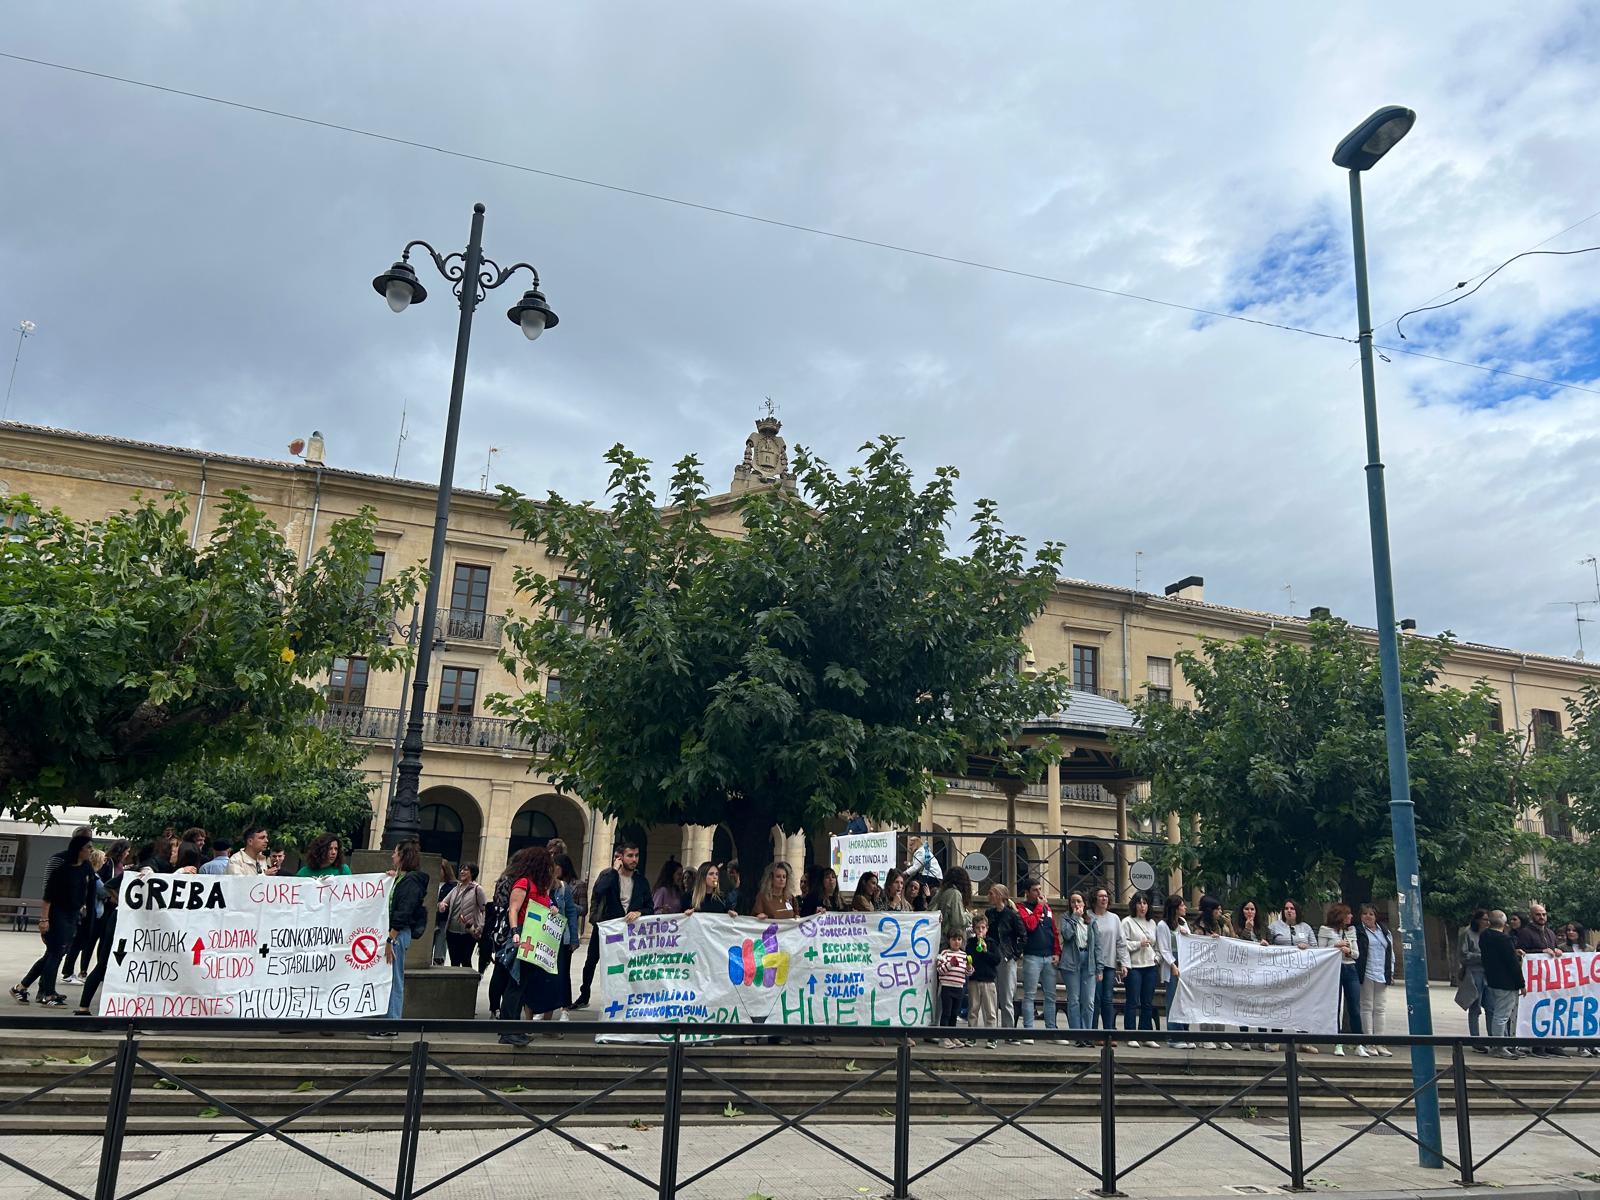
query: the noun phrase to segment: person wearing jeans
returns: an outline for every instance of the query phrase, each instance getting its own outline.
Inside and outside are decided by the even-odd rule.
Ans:
[[[412,941],[426,933],[428,917],[426,904],[430,879],[420,868],[420,846],[416,840],[405,840],[395,847],[392,855],[393,877],[389,900],[389,928],[385,944],[385,960],[391,966],[392,978],[387,1017],[398,1020],[403,1014],[406,952]],[[368,1035],[375,1038],[394,1038],[394,1031],[381,1031]]]
[[[1043,983],[1045,1028],[1056,1029],[1055,968],[1061,953],[1059,935],[1051,910],[1042,897],[1042,886],[1037,879],[1027,881],[1024,902],[1016,907],[1025,931],[1022,963],[1023,995],[1022,1019],[1024,1029],[1035,1028],[1034,998]],[[1024,1044],[1031,1044],[1032,1039],[1022,1039]]]
[[[987,914],[989,933],[999,952],[999,960],[996,970],[996,993],[1001,1028],[1014,1028],[1016,1021],[1016,997],[1019,965],[1027,932],[1022,924],[1009,890],[1002,885],[996,884],[990,887],[988,894],[990,905]]]
[[[1096,982],[1100,969],[1099,940],[1094,937],[1088,920],[1084,897],[1075,891],[1069,898],[1069,912],[1061,918],[1060,931],[1061,956],[1058,969],[1065,992],[1069,1028],[1087,1030],[1091,1027]],[[1080,1038],[1079,1045],[1088,1045],[1088,1041]]]
[[[1090,1027],[1094,1028],[1096,1023],[1108,1030],[1115,1028],[1115,984],[1126,976],[1128,967],[1128,951],[1122,936],[1122,920],[1109,910],[1110,896],[1108,889],[1101,887],[1094,892],[1094,908],[1091,917],[1091,936],[1098,938],[1101,964],[1097,974],[1094,1012],[1090,1020]]]
[[[1187,907],[1183,897],[1171,894],[1166,901],[1162,918],[1156,926],[1156,951],[1160,977],[1165,986],[1165,1023],[1168,1030],[1174,1033],[1186,1033],[1189,1028],[1188,1023],[1172,1020],[1172,1014],[1180,973],[1177,934],[1189,934],[1189,929],[1186,921]],[[1168,1044],[1173,1049],[1194,1049],[1194,1043],[1186,1040],[1174,1040]]]
[[[1513,1037],[1514,1031],[1511,1024],[1519,995],[1523,987],[1523,971],[1513,940],[1506,930],[1506,914],[1499,909],[1489,913],[1489,926],[1479,934],[1479,943],[1486,983],[1489,1035],[1495,1038]],[[1503,1047],[1491,1052],[1501,1057],[1517,1059],[1519,1053],[1508,1047]]]
[[[1126,1030],[1150,1031],[1154,1029],[1154,996],[1157,973],[1155,944],[1156,934],[1155,922],[1150,918],[1148,896],[1138,891],[1129,902],[1129,914],[1121,923],[1123,945],[1128,956],[1128,967],[1125,982],[1124,1026]],[[1127,1046],[1139,1046],[1138,1041],[1128,1041]]]

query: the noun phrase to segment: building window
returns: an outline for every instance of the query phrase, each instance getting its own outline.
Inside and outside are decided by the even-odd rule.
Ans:
[[[386,553],[379,551],[369,554],[367,569],[363,584],[364,593],[368,598],[373,595],[381,583],[383,578]]]
[[[483,637],[486,618],[490,571],[488,567],[459,563],[455,568],[451,596],[449,620],[449,637],[476,640]]]
[[[1153,700],[1168,704],[1172,697],[1172,660],[1167,658],[1147,657],[1148,696]]]
[[[1505,732],[1503,709],[1502,704],[1497,700],[1491,703],[1490,726],[1493,733],[1501,734]]]
[[[1542,751],[1551,750],[1562,735],[1560,714],[1556,711],[1534,709],[1531,714],[1535,749]]]
[[[1093,692],[1098,690],[1098,649],[1094,647],[1073,645],[1072,650],[1072,667],[1073,687],[1077,690]]]
[[[547,701],[554,702],[560,700],[561,696],[561,681],[559,677],[555,676],[551,676],[546,679],[545,696]]]
[[[524,848],[547,845],[550,840],[558,836],[557,827],[549,815],[534,808],[525,808],[513,819],[508,846],[508,856],[514,855]]]
[[[362,657],[338,657],[333,660],[325,695],[329,702],[355,706],[365,706],[368,677],[368,661]]]
[[[478,673],[476,669],[447,666],[442,669],[438,706],[439,714],[461,717],[470,717],[474,711],[476,690],[478,685]]]
[[[586,628],[586,622],[581,613],[566,604],[557,608],[556,618],[561,624],[579,633],[584,632]],[[559,591],[581,597],[584,593],[580,581],[574,578],[563,577],[557,581]]]

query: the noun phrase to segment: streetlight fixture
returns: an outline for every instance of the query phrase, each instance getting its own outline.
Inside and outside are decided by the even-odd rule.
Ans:
[[[466,251],[442,255],[425,241],[413,240],[404,247],[401,259],[373,280],[373,286],[396,314],[425,301],[428,294],[409,261],[413,248],[425,249],[441,275],[452,284],[459,303],[460,314],[429,564],[429,572],[417,641],[417,653],[408,719],[385,819],[382,846],[387,849],[421,834],[418,806],[426,696],[437,623],[438,600],[447,533],[466,367],[474,311],[489,291],[499,287],[521,268],[533,276],[533,285],[506,314],[532,340],[559,322],[539,288],[538,270],[522,261],[504,269],[481,253],[485,205],[475,204]]]
[[[1367,452],[1366,476],[1390,790],[1390,806],[1409,1031],[1412,1036],[1432,1036],[1432,1030],[1414,806],[1411,796],[1404,721],[1383,466],[1380,455],[1361,183],[1361,173],[1373,167],[1409,132],[1416,119],[1414,111],[1397,105],[1378,109],[1340,142],[1333,155],[1334,164],[1348,170]],[[1430,1169],[1444,1166],[1433,1046],[1412,1044],[1411,1059],[1420,1165]]]

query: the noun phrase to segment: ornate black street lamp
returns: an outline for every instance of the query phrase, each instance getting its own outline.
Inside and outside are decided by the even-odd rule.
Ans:
[[[474,309],[489,291],[501,286],[520,268],[530,272],[533,284],[506,314],[531,341],[559,322],[539,288],[538,270],[522,261],[504,269],[483,256],[481,242],[485,205],[475,204],[467,250],[441,256],[430,244],[416,239],[405,246],[400,260],[373,280],[373,285],[396,313],[425,300],[428,294],[409,261],[413,248],[424,248],[459,300],[460,315],[434,525],[409,712],[400,759],[385,818],[382,846],[389,848],[420,833],[418,805],[426,701],[447,532],[465,374]]]

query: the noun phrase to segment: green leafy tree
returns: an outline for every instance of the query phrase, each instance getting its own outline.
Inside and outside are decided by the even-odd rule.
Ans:
[[[1170,865],[1182,865],[1220,893],[1250,894],[1274,904],[1286,895],[1310,901],[1337,896],[1356,902],[1392,892],[1393,858],[1380,670],[1375,651],[1341,620],[1311,622],[1308,645],[1278,637],[1210,640],[1176,658],[1196,697],[1192,706],[1142,699],[1137,706],[1142,729],[1119,743],[1124,760],[1153,781],[1141,815],[1161,819],[1178,812],[1184,838],[1169,851]],[[1438,675],[1451,643],[1443,639],[1402,639],[1402,687],[1424,892],[1430,911],[1457,920],[1477,903],[1527,894],[1520,858],[1525,846],[1516,826],[1525,787],[1522,755],[1513,738],[1492,731],[1493,692],[1482,682],[1467,691],[1439,684]]]
[[[166,768],[241,749],[249,738],[269,737],[298,727],[321,699],[313,683],[338,655],[365,655],[376,670],[391,666],[408,652],[387,643],[386,620],[415,595],[421,571],[408,568],[370,592],[363,586],[376,522],[371,510],[335,523],[305,569],[274,524],[242,493],[228,492],[210,538],[192,547],[182,496],[144,501],[100,521],[76,522],[57,510],[44,511],[25,496],[0,498],[9,533],[0,551],[0,808],[27,819],[45,819],[51,802],[85,798],[105,788],[160,775]]]
[[[1012,738],[1022,721],[1060,707],[1060,674],[1019,675],[1023,633],[1049,597],[1061,551],[1046,544],[1029,563],[1021,539],[1005,533],[992,502],[980,501],[971,520],[966,555],[951,555],[945,536],[955,508],[955,469],[942,467],[920,490],[893,437],[864,446],[864,461],[841,476],[803,450],[795,456],[799,488],[753,491],[737,499],[738,536],[713,529],[706,484],[693,457],[676,464],[665,513],[652,490],[647,462],[617,445],[610,451],[610,510],[551,496],[537,504],[503,488],[514,526],[564,564],[563,580],[519,570],[516,585],[533,612],[508,622],[506,664],[527,685],[524,694],[491,701],[550,747],[544,766],[559,783],[623,822],[727,824],[750,887],[770,857],[770,830],[799,833],[847,809],[879,822],[913,823],[936,785],[933,773],[960,770],[969,752],[993,753],[1002,766],[1026,765]],[[560,677],[559,698],[545,698],[540,675]]]
[[[139,845],[168,828],[180,831],[195,825],[236,843],[245,826],[258,823],[269,829],[274,847],[300,851],[321,832],[334,832],[346,838],[347,849],[372,818],[370,794],[374,786],[360,768],[366,752],[343,735],[302,726],[283,737],[260,741],[238,755],[216,759],[206,758],[169,768],[155,779],[102,793],[100,799],[119,810],[105,825],[105,830]]]
[[[1600,683],[1588,683],[1578,696],[1566,700],[1568,717],[1566,735],[1539,749],[1535,761],[1535,796],[1549,820],[1553,818],[1569,827],[1573,838],[1552,838],[1546,843],[1538,895],[1548,906],[1552,922],[1577,921],[1589,929],[1600,928],[1600,791]]]

